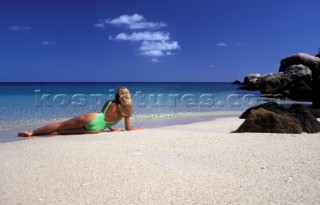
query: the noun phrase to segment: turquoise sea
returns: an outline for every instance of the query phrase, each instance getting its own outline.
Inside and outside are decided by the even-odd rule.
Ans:
[[[259,104],[269,99],[262,98],[259,91],[246,91],[238,89],[239,86],[228,83],[0,83],[0,141],[12,140],[16,140],[16,132],[20,130],[32,129],[42,125],[67,119],[88,112],[99,112],[101,108],[106,100],[113,99],[114,93],[119,86],[125,86],[130,90],[134,104],[134,114],[132,117],[132,124],[147,127],[155,127],[174,124],[189,123],[204,120],[213,119],[223,116],[238,116],[249,107]],[[123,123],[120,123],[119,127],[123,127]]]

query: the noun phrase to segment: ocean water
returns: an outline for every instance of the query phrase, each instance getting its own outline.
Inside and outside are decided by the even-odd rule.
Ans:
[[[133,124],[137,124],[148,127],[154,127],[163,125],[184,123],[217,118],[215,117],[230,115],[236,116],[248,108],[264,102],[271,99],[262,98],[259,91],[246,91],[238,89],[238,86],[230,83],[0,83],[0,137],[11,131],[22,130],[29,128],[34,128],[45,124],[64,120],[88,112],[100,112],[101,108],[106,100],[110,100],[114,98],[114,94],[119,86],[125,86],[130,90],[134,105],[134,114],[132,117]]]

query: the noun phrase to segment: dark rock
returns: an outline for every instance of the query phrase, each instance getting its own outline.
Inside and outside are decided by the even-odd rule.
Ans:
[[[267,110],[263,108],[260,108],[256,110],[252,110],[249,114],[247,118],[244,122],[235,132],[239,133],[248,132],[271,133],[301,133],[303,130],[301,126],[299,125],[298,121],[294,119],[287,116],[277,114],[273,112]]]
[[[237,89],[245,90],[254,91],[259,89],[255,86],[251,85],[243,85],[241,86]]]
[[[277,97],[281,96],[295,100],[312,101],[312,108],[316,109],[320,109],[320,54],[316,56],[312,56],[304,53],[299,53],[294,55],[287,57],[281,60],[279,69],[279,73],[273,73],[263,76],[258,75],[260,74],[250,74],[245,77],[243,85],[240,89],[251,90],[259,90],[264,95],[268,95],[268,97]]]
[[[320,109],[310,109],[310,111],[314,116],[316,118],[320,118]]]
[[[292,82],[302,79],[309,83],[311,86],[312,78],[312,72],[308,67],[301,64],[297,65],[293,65],[287,68],[284,72],[285,77],[289,79]]]
[[[240,89],[249,90],[258,90],[259,88],[259,82],[260,84],[259,78],[261,77],[260,74],[255,74],[254,73],[247,75],[244,79],[243,86],[240,87]]]
[[[244,90],[249,90],[254,91],[255,90],[259,90],[259,85],[255,83],[250,83],[246,85],[242,85],[242,86],[238,88]]]
[[[282,73],[275,73],[266,75],[260,78],[260,84],[259,89],[262,94],[277,94],[281,93],[281,89],[282,89],[287,86],[288,86],[288,81],[285,77],[284,73],[280,72]]]
[[[281,115],[285,113],[286,111],[286,109],[282,106],[281,106],[274,102],[266,102],[268,103],[264,103],[250,108],[245,111],[239,118],[242,119],[246,119],[251,111],[254,110],[259,110],[257,109],[263,108],[270,111],[274,112],[278,114],[282,114]]]
[[[298,53],[298,54],[291,56],[288,57],[282,60],[281,59],[281,64],[279,69],[279,73],[280,72],[285,70],[292,65],[302,64],[303,65],[308,67],[312,72],[312,79],[313,83],[311,87],[312,87],[313,91],[312,98],[312,108],[316,109],[320,108],[320,58],[303,53]]]
[[[257,74],[254,73],[252,73],[250,74],[246,76],[245,75],[244,81],[244,85],[246,85],[252,82],[254,82],[260,78],[261,77],[260,74],[256,73]]]
[[[320,63],[318,66],[318,69],[312,72],[313,84],[313,95],[312,104],[312,108],[316,109],[320,109]]]
[[[311,70],[307,67],[303,65],[292,65],[283,72],[275,73],[266,75],[260,78],[260,84],[259,89],[262,94],[270,94],[279,95],[293,99],[300,100],[312,100],[313,95],[312,84],[312,74]]]
[[[311,86],[306,83],[307,82],[301,80],[301,81],[296,82],[290,86],[288,90],[289,92],[290,93],[286,93],[286,97],[287,96],[294,100],[299,100],[308,101],[312,100],[313,96],[313,90]]]
[[[234,80],[236,81],[232,82],[232,84],[238,85],[242,83],[241,82],[240,80]]]
[[[291,66],[294,65],[299,65],[301,64],[307,67],[313,72],[313,71],[318,69],[318,65],[320,64],[320,59],[314,56],[304,53],[299,53],[285,58],[281,60],[280,65],[279,72],[283,72]]]
[[[303,105],[299,104],[293,104],[288,110],[287,114],[292,117],[298,120],[300,123],[302,127],[304,132],[311,133],[313,133],[320,132],[320,121],[319,123],[313,114],[312,114],[310,110],[306,109]]]
[[[294,104],[288,109],[275,103],[267,103],[256,107],[248,109],[245,113],[242,114],[246,116],[244,123],[234,132],[250,132],[273,133],[300,133],[304,132],[311,133],[315,133],[320,132],[320,124],[311,112],[302,105],[300,104]]]

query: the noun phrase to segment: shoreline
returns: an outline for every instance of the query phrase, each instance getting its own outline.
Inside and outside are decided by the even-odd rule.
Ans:
[[[229,133],[238,127],[244,120],[232,117],[180,125],[167,126],[136,131],[106,132],[93,135],[69,135],[49,137],[35,137],[15,142],[0,143],[0,201],[5,204],[139,204],[225,204],[229,203],[258,204],[278,203],[287,204],[319,204],[320,165],[319,160],[320,154],[319,150],[320,142],[319,134]]]
[[[241,112],[233,111],[226,112],[225,110],[220,112],[215,112],[193,113],[184,113],[181,115],[175,115],[158,118],[147,118],[139,117],[136,119],[132,119],[133,126],[142,126],[146,128],[153,128],[170,126],[187,124],[200,122],[213,120],[221,118],[230,117],[236,117],[240,116]],[[48,124],[62,121],[68,118],[63,118],[61,119],[34,119],[29,122],[29,125],[12,128],[13,127],[4,128],[0,129],[0,143],[12,141],[18,141],[22,139],[15,135],[20,131],[29,130],[37,128]],[[123,121],[121,121],[114,127],[118,127],[124,129]],[[109,131],[107,128],[105,132]]]

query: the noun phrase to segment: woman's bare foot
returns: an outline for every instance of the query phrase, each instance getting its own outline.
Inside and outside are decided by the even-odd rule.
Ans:
[[[34,134],[33,133],[32,131],[24,131],[26,132],[22,132],[18,133],[18,136],[21,137],[30,137]]]

